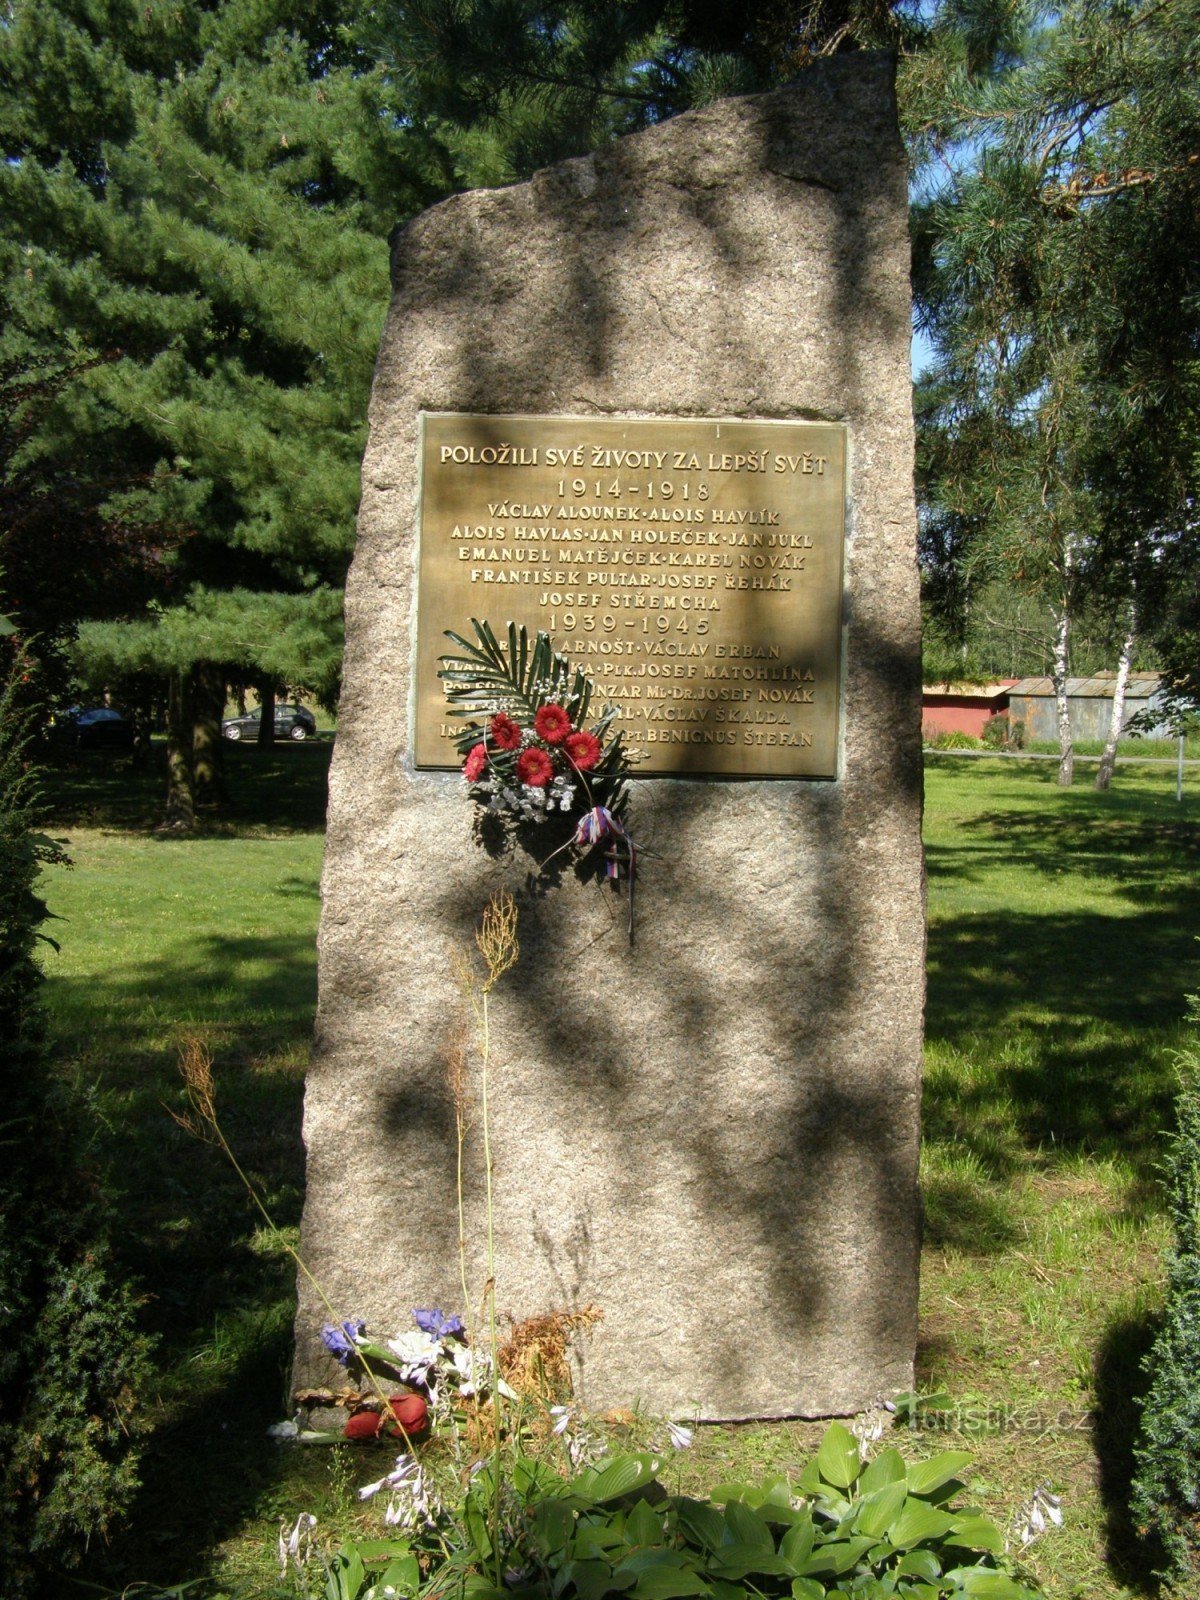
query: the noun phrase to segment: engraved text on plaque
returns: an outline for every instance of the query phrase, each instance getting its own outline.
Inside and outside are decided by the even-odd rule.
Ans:
[[[470,617],[486,619],[499,636],[510,621],[550,633],[553,645],[594,678],[597,708],[613,703],[641,774],[835,777],[837,768],[846,441],[841,424],[762,421],[671,420],[426,414],[423,423],[417,630],[416,762],[426,768],[458,765],[438,670],[439,657],[452,650],[445,629],[470,637]]]

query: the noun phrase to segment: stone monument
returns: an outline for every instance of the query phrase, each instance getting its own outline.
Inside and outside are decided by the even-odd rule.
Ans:
[[[491,1126],[496,1202],[496,1305],[518,1318],[590,1302],[604,1314],[578,1352],[577,1393],[591,1407],[640,1402],[662,1415],[726,1418],[843,1414],[912,1383],[919,1237],[917,1154],[923,970],[919,630],[912,468],[906,175],[887,57],[855,54],[820,63],[781,91],[713,104],[507,188],[453,197],[399,231],[393,251],[394,294],[374,384],[356,555],[348,584],[345,683],[332,773],[320,940],[320,1009],[304,1114],[309,1176],[301,1249],[334,1305],[384,1336],[408,1326],[411,1306],[460,1306],[453,1108],[445,1074],[465,1013],[452,962],[496,888],[517,894],[521,958],[492,994]],[[436,674],[446,626],[466,633],[472,616],[546,629],[621,710],[639,754],[629,826],[640,847],[637,942],[629,944],[621,899],[597,881],[531,882],[528,855],[492,856],[477,843]],[[301,1281],[296,1374],[309,1382],[332,1373],[316,1333],[329,1314]],[[478,1153],[467,1171],[472,1283],[483,1284]]]

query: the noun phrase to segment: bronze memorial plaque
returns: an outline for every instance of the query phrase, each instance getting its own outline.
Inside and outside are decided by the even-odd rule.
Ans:
[[[554,646],[594,678],[597,709],[613,703],[641,775],[837,776],[846,446],[845,427],[826,423],[425,414],[422,418],[415,761],[424,768],[458,765],[437,665],[452,647],[444,630],[471,637],[470,618],[485,619],[499,635],[509,622],[549,633]]]

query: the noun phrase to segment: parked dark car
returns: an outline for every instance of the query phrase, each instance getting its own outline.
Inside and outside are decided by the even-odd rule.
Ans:
[[[81,749],[132,749],[134,744],[134,724],[118,710],[108,707],[82,709],[70,712],[70,726],[73,727],[75,745]]]
[[[275,706],[274,729],[276,738],[286,737],[298,742],[316,734],[316,720],[312,713],[305,708],[295,704],[277,702]],[[256,710],[246,715],[222,720],[222,736],[234,741],[244,740],[251,741],[258,739],[261,726],[261,710]]]

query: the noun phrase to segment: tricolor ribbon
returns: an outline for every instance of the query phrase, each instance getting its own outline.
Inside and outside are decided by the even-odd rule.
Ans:
[[[620,847],[623,843],[626,852],[625,861],[629,883],[629,937],[632,945],[634,929],[634,909],[633,898],[637,847],[620,820],[606,807],[597,805],[590,808],[581,818],[569,844],[582,849],[592,849],[607,840],[612,841],[605,854],[607,880],[619,882],[622,863]],[[568,845],[563,845],[544,861],[543,866]]]

